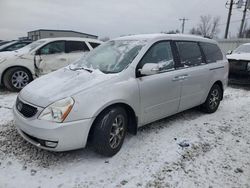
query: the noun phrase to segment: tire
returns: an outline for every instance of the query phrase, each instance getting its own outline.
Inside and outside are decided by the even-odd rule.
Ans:
[[[21,67],[14,67],[9,69],[8,69],[3,76],[3,83],[6,88],[11,91],[16,92],[20,91],[23,88],[29,83],[32,81],[32,77],[31,73],[27,70]]]
[[[210,90],[210,91],[205,102],[201,107],[204,112],[209,113],[214,113],[218,108],[220,104],[220,102],[222,98],[223,93],[221,87],[219,85],[215,84],[214,84]]]
[[[118,153],[122,146],[127,130],[127,123],[128,123],[126,111],[123,108],[119,107],[113,107],[107,110],[106,110],[98,116],[93,126],[94,126],[93,137],[92,143],[94,148],[96,152],[104,156],[110,157]]]

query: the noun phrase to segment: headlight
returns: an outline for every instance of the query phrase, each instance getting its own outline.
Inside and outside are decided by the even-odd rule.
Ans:
[[[74,100],[70,97],[63,99],[56,102],[50,105],[42,111],[42,112],[38,118],[38,119],[42,120],[46,120],[49,121],[56,122],[60,123],[64,121],[70,112],[74,104]]]
[[[247,65],[247,70],[250,71],[250,61]]]
[[[4,62],[6,59],[4,58],[0,58],[0,63]]]

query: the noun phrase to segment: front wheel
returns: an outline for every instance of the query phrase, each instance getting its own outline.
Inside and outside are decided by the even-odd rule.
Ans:
[[[25,69],[21,67],[15,67],[13,68],[9,68],[11,69],[7,70],[3,77],[3,81],[4,85],[8,90],[12,91],[17,92],[24,88],[26,85],[32,81],[32,76],[30,72]]]
[[[93,146],[96,152],[102,155],[107,156],[109,157],[114,155],[119,152],[120,148],[121,148],[126,134],[128,121],[127,120],[127,114],[125,110],[123,108],[119,107],[113,107],[103,112],[97,119],[94,125],[93,140]]]
[[[211,88],[206,100],[204,104],[201,106],[203,111],[207,113],[214,113],[218,108],[220,104],[220,102],[222,98],[223,93],[221,87],[218,85],[216,84],[211,87],[213,88]]]

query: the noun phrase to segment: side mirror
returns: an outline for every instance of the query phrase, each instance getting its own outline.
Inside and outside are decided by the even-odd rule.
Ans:
[[[234,51],[230,50],[227,52],[227,55],[233,54],[231,53]]]
[[[139,69],[141,75],[153,75],[158,73],[160,69],[159,70],[159,65],[154,63],[149,63],[145,64],[142,68],[143,69]]]
[[[38,49],[35,53],[35,55],[41,55],[41,51],[39,50]]]

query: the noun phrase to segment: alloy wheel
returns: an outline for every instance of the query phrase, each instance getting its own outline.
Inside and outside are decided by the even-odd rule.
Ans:
[[[18,71],[16,72],[12,75],[11,80],[13,86],[18,89],[21,89],[29,83],[29,75],[24,71]]]
[[[215,109],[218,105],[220,100],[219,92],[218,89],[214,89],[211,94],[210,97],[209,101],[209,105],[211,109]]]
[[[117,115],[112,124],[110,134],[110,138],[109,143],[111,148],[113,149],[117,148],[122,141],[124,136],[125,130],[124,124],[125,122],[125,117],[124,119],[123,115]]]

